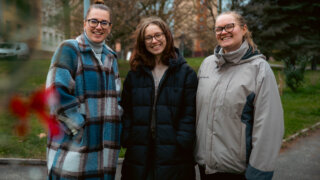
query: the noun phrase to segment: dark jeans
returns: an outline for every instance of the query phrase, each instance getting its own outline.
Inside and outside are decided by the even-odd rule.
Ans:
[[[245,175],[243,174],[224,173],[216,172],[218,173],[210,174],[205,174],[205,170],[204,167],[198,166],[199,168],[201,180],[230,180],[228,179],[233,180],[246,180]]]

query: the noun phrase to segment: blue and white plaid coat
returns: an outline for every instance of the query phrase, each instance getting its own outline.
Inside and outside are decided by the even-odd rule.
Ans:
[[[90,47],[85,36],[83,34],[74,40],[68,40],[62,43],[53,56],[46,83],[47,88],[52,86],[56,88],[59,96],[59,103],[51,106],[51,113],[57,116],[63,129],[63,133],[62,137],[48,138],[47,155],[48,179],[114,179],[115,175],[118,156],[120,148],[120,137],[121,129],[120,114],[121,108],[118,104],[120,97],[120,93],[121,83],[118,70],[118,66],[115,54],[108,46],[104,45],[101,58],[101,61],[95,58],[93,51]]]

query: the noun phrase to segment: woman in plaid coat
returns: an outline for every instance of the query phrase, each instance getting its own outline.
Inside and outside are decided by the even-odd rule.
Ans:
[[[47,157],[48,179],[114,179],[120,145],[120,113],[121,109],[118,104],[121,84],[118,71],[118,67],[115,53],[105,44],[105,40],[111,30],[111,14],[110,10],[106,5],[96,4],[90,7],[84,22],[84,33],[73,40],[68,40],[62,43],[53,56],[47,79],[47,88],[54,87],[58,93],[59,99],[57,104],[51,106],[51,113],[56,116],[63,130],[61,136],[49,136],[47,148]]]

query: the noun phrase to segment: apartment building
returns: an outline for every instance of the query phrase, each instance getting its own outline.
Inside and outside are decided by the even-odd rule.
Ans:
[[[10,0],[0,0],[0,42],[26,42],[32,50],[39,52],[54,52],[59,44],[65,39],[66,39],[63,26],[66,25],[61,22],[55,22],[54,19],[62,13],[62,8],[61,0],[42,0],[32,1]],[[74,9],[70,14],[70,26],[72,30],[69,38],[75,37],[82,32],[83,18],[83,8],[82,1],[78,0],[70,0],[68,5]],[[55,23],[59,23],[62,25],[58,27]]]
[[[0,1],[0,42],[25,42],[32,46],[36,44],[36,40],[39,33],[40,29],[38,25],[39,19],[39,14],[38,14],[40,6],[38,1],[32,1],[32,3],[28,1],[9,0]]]
[[[57,0],[42,0],[41,3],[41,11],[40,15],[41,17],[41,21],[39,25],[40,27],[40,33],[38,37],[38,40],[37,49],[40,50],[46,51],[53,52],[57,47],[65,38],[63,32],[56,27],[51,24],[53,22],[49,19],[52,18],[56,15],[61,11],[61,7],[57,6]]]
[[[217,13],[217,5],[213,6],[218,2],[216,0],[212,0],[212,2],[207,4],[206,3],[207,0],[184,0],[176,9],[175,21],[174,30],[175,43],[177,47],[184,51],[184,56],[201,57],[206,56],[209,54],[211,54],[213,49],[216,44],[215,36],[212,30],[213,29],[214,21],[213,17],[210,13],[209,7],[213,11],[214,17]],[[209,4],[212,4],[212,6],[208,7]]]

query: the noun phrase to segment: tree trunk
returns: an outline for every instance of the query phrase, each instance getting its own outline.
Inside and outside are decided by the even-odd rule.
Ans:
[[[319,58],[319,56],[316,56],[312,58],[311,63],[311,70],[316,71],[317,69],[317,61]]]
[[[70,39],[71,37],[71,31],[70,16],[70,11],[69,0],[62,0],[63,8],[63,13],[64,27],[65,39]]]

